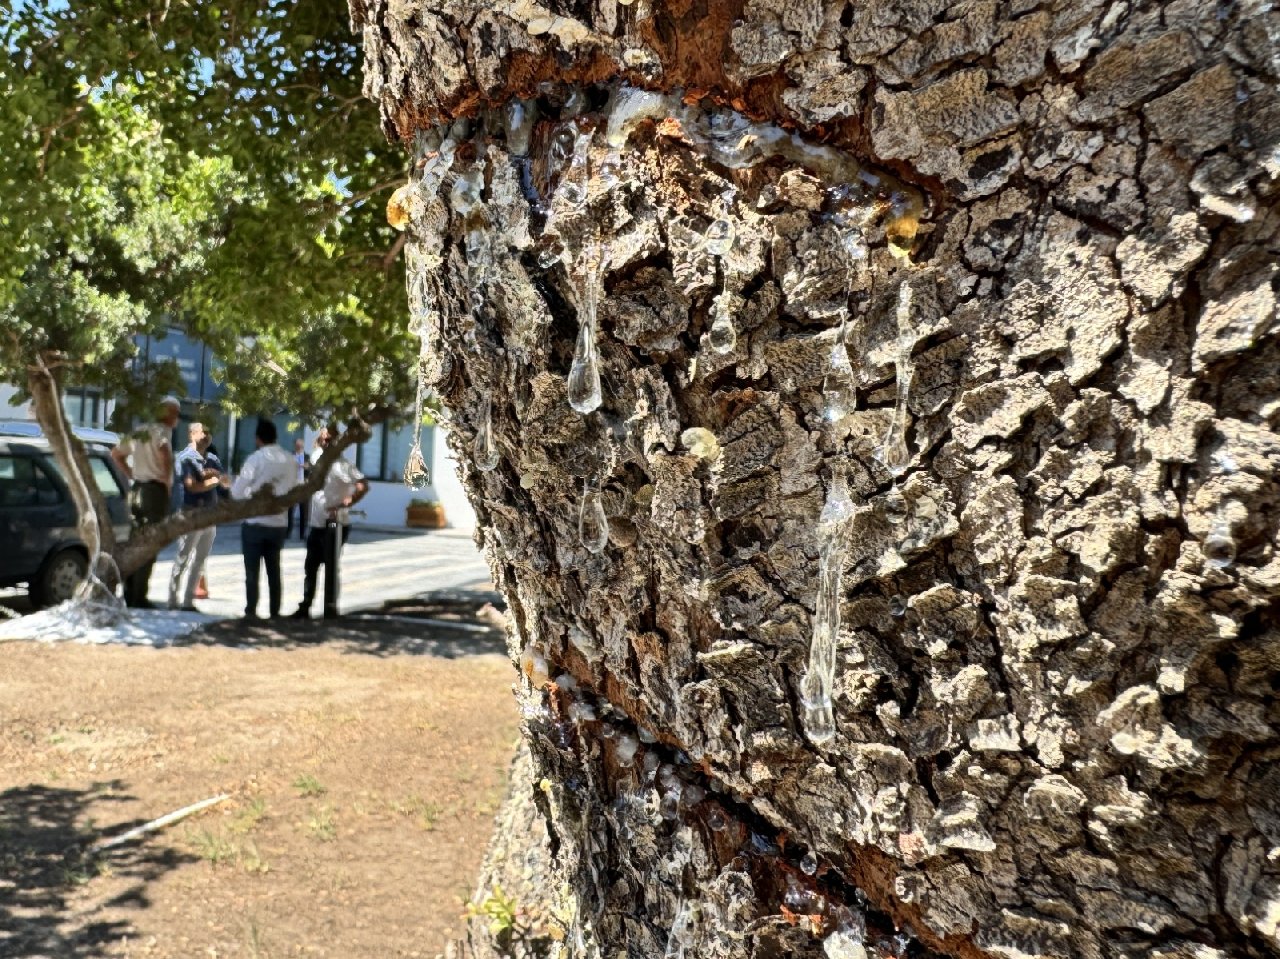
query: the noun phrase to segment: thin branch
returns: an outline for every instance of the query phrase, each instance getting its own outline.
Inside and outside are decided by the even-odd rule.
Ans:
[[[88,851],[93,854],[101,853],[163,828],[229,799],[231,794],[222,794],[194,803],[134,828],[116,837],[95,842]]]

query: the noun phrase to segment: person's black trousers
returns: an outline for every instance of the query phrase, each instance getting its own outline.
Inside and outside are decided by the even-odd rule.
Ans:
[[[134,531],[164,519],[168,512],[170,494],[168,489],[163,483],[156,481],[146,481],[134,485],[130,491],[129,499]],[[129,607],[146,606],[150,578],[155,562],[154,557],[124,579],[124,600]]]
[[[326,525],[311,526],[308,533],[304,569],[304,594],[300,609],[309,610],[314,600],[319,569],[325,564],[325,539],[329,533]],[[350,535],[350,525],[342,525],[341,530],[341,543],[345,545]]]
[[[259,597],[260,567],[265,564],[269,598],[269,616],[279,617],[282,592],[280,560],[281,552],[287,536],[287,527],[269,526],[253,523],[244,523],[241,528],[242,548],[245,566],[246,617],[256,617]]]

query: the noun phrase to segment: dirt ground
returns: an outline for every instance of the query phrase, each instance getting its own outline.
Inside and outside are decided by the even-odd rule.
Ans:
[[[0,957],[148,957],[180,959],[323,957],[346,959],[435,956],[457,932],[499,806],[518,728],[510,666],[501,652],[501,631],[491,625],[425,625],[398,618],[348,622],[335,629],[313,621],[275,629],[219,624],[192,644],[165,649],[0,643]],[[101,857],[85,852],[92,842],[224,791],[229,801]]]

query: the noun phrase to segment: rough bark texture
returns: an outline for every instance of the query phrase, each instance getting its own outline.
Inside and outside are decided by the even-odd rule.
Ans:
[[[884,943],[896,922],[924,949],[960,956],[1150,956],[1184,959],[1280,955],[1279,563],[1280,339],[1277,334],[1280,15],[1267,4],[1058,1],[802,0],[584,2],[353,0],[353,24],[365,33],[367,92],[382,107],[388,133],[408,142],[434,124],[539,96],[531,162],[512,158],[499,123],[480,124],[409,229],[440,253],[430,376],[454,418],[452,440],[468,456],[489,396],[501,463],[465,475],[532,684],[528,725],[573,954],[816,956],[845,906],[869,910],[869,944]],[[586,417],[565,405],[565,383],[576,330],[574,282],[562,265],[539,269],[533,252],[556,176],[545,160],[572,87],[588,89],[579,128],[595,123],[605,85],[621,81],[687,98],[685,117],[637,124],[622,152],[622,186],[592,186],[590,215],[609,242],[599,339],[605,403]],[[822,421],[822,387],[845,270],[821,192],[855,168],[876,171],[880,203],[917,190],[927,209],[908,259],[891,255],[883,215],[867,230],[871,256],[851,276],[849,342],[858,384],[856,412],[834,427]],[[834,739],[819,747],[804,736],[799,707],[819,570],[815,527],[831,470],[847,468],[856,506],[843,582]],[[837,153],[764,157],[740,169],[697,142],[690,119],[718,103],[783,126]],[[731,267],[738,344],[724,356],[707,346],[716,263],[698,247],[727,179],[739,186]],[[896,483],[873,456],[893,412],[903,285],[910,287],[909,469]],[[584,478],[601,476],[611,540],[601,556],[579,544],[578,514]],[[483,173],[481,209],[447,203],[455,177]],[[680,438],[692,426],[715,433],[719,457],[699,457]]]

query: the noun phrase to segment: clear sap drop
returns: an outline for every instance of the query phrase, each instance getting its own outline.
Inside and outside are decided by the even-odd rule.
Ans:
[[[846,552],[844,526],[855,510],[843,474],[837,474],[833,479],[817,525],[820,557],[818,585],[808,666],[801,682],[801,698],[804,711],[804,729],[811,741],[821,744],[831,739],[835,734],[832,692],[835,670],[835,655],[840,623],[841,580]]]
[[[843,337],[844,323],[837,341],[832,347],[827,372],[823,380],[824,418],[831,422],[836,422],[850,415],[856,409],[856,390],[854,373],[846,344]]]
[[[528,155],[530,141],[536,115],[535,102],[516,99],[507,104],[505,115],[506,139],[508,151],[514,156],[523,157]]]
[[[600,490],[588,483],[584,488],[584,492],[580,507],[578,526],[580,543],[592,554],[602,554],[608,540],[608,522]]]
[[[430,480],[430,476],[419,442],[415,439],[406,461],[403,476],[405,485],[414,490],[421,490],[427,487]]]
[[[598,179],[606,189],[613,189],[621,184],[622,170],[622,162],[620,154],[616,152],[610,152],[601,162],[597,170]]]
[[[450,204],[456,213],[462,216],[466,216],[479,207],[482,202],[482,192],[484,177],[483,166],[478,165],[471,170],[458,174],[454,181],[450,194]]]
[[[1228,567],[1234,562],[1236,555],[1236,546],[1229,523],[1220,517],[1213,524],[1201,544],[1202,551],[1207,565],[1213,568],[1222,569]]]
[[[885,519],[892,524],[897,525],[906,520],[909,512],[905,496],[896,487],[889,490],[883,497],[882,501]]]
[[[735,230],[728,219],[717,219],[709,225],[704,236],[704,244],[707,251],[717,257],[725,256],[732,249],[735,239]]]
[[[475,437],[473,451],[475,464],[479,470],[486,472],[491,471],[498,465],[500,458],[492,427],[492,401],[490,396],[486,394],[482,400],[480,424]]]
[[[595,324],[588,316],[581,323],[570,372],[567,381],[568,403],[575,411],[586,414],[596,410],[602,403],[601,382],[595,340]]]
[[[737,332],[732,320],[727,316],[722,314],[714,320],[708,334],[708,341],[713,350],[722,354],[732,351],[737,344]]]

